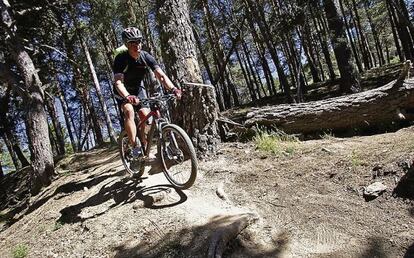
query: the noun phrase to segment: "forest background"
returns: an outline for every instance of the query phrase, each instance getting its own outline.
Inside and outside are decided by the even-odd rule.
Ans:
[[[297,103],[353,93],[381,86],[397,77],[400,63],[414,57],[414,27],[412,21],[414,6],[411,1],[397,0],[339,0],[307,1],[253,0],[144,1],[122,0],[104,1],[98,0],[76,1],[11,1],[1,0],[3,34],[0,38],[0,113],[1,157],[0,176],[29,165],[34,169],[32,192],[37,193],[41,186],[48,185],[54,173],[54,160],[67,154],[91,149],[109,142],[115,143],[120,130],[118,110],[113,97],[113,81],[112,66],[114,49],[122,45],[120,34],[125,26],[138,26],[144,34],[144,49],[153,54],[176,84],[183,85],[188,81],[214,85],[217,111],[267,104]],[[150,72],[144,83],[150,93],[155,88],[153,76]],[[329,90],[325,94],[312,95],[312,90],[325,87]],[[192,64],[186,67],[178,60],[190,60]],[[212,137],[217,139],[218,129],[213,127]],[[170,55],[179,49],[180,58]],[[186,127],[192,137],[197,134]],[[201,136],[197,136],[196,145],[200,142]],[[185,51],[180,50],[180,46],[185,46]]]

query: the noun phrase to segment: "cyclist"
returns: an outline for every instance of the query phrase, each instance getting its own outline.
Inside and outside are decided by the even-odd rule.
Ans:
[[[137,106],[139,118],[142,119],[150,112],[149,108],[141,104],[139,99],[147,98],[147,94],[142,82],[146,73],[148,68],[152,70],[157,78],[167,91],[172,91],[179,99],[181,96],[181,90],[177,88],[163,71],[152,55],[142,49],[142,35],[139,29],[135,27],[129,27],[124,29],[121,35],[124,45],[116,50],[116,55],[113,66],[114,76],[114,93],[120,97],[116,98],[122,112],[124,127],[127,133],[132,149],[132,157],[136,158],[141,155],[141,146],[138,146],[139,142],[136,138],[138,132],[145,149],[146,144],[145,133],[145,125],[138,128],[139,132],[136,131],[136,126],[134,118],[134,106]]]

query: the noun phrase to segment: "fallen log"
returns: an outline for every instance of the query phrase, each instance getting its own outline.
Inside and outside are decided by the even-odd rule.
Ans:
[[[364,128],[388,124],[397,121],[413,119],[414,105],[414,79],[404,80],[409,72],[410,64],[408,61],[404,66],[399,78],[379,88],[359,93],[313,102],[273,106],[262,108],[254,108],[246,116],[245,126],[250,127],[257,125],[262,125],[268,127],[276,127],[287,133],[301,133],[306,134],[324,131],[335,131],[348,130],[354,128]]]

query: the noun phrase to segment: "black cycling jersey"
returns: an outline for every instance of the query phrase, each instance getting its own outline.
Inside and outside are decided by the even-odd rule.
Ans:
[[[139,58],[136,60],[132,57],[131,57],[127,51],[119,53],[115,58],[113,68],[114,74],[122,73],[124,76],[124,84],[129,94],[134,95],[141,97],[146,97],[145,90],[142,84],[146,71],[148,66],[153,71],[160,66],[156,61],[152,55],[145,51],[141,50]],[[116,88],[113,92],[117,93]]]

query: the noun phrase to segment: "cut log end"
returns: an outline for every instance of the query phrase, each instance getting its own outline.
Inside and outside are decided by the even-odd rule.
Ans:
[[[411,62],[412,61],[408,60],[402,65],[402,69],[399,76],[397,80],[397,83],[393,86],[400,86],[409,75],[410,70],[411,66]]]

